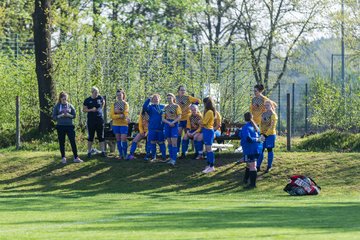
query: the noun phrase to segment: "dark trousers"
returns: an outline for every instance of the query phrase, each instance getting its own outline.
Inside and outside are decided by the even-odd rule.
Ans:
[[[75,140],[75,133],[74,126],[67,126],[57,125],[56,127],[58,135],[59,146],[60,146],[61,157],[65,157],[65,139],[66,135],[68,136],[71,146],[74,157],[75,158],[79,157],[78,156],[77,148]]]

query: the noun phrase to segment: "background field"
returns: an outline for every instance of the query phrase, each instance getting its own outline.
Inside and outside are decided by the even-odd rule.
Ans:
[[[359,167],[360,153],[345,153],[329,152],[325,153],[305,152],[276,153],[274,171],[269,174],[260,174],[257,190],[245,191],[241,183],[244,165],[233,164],[240,155],[232,154],[217,154],[217,171],[209,175],[200,174],[205,162],[188,159],[182,160],[174,169],[162,163],[149,164],[140,159],[129,162],[108,158],[95,158],[82,164],[69,164],[63,167],[59,162],[58,152],[1,152],[0,159],[0,239],[246,239],[360,239],[360,202]],[[282,191],[287,182],[287,177],[293,174],[304,174],[313,177],[323,189],[319,196],[303,197],[291,197]]]

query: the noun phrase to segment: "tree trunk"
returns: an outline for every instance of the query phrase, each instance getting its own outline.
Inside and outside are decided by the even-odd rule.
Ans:
[[[36,66],[36,71],[38,83],[38,89],[40,109],[40,118],[39,131],[42,133],[46,133],[50,131],[53,125],[51,115],[51,110],[53,103],[55,99],[55,89],[53,80],[51,74],[52,67],[51,52],[51,19],[50,15],[51,11],[51,0],[35,0],[35,12],[33,13],[34,31],[35,52]]]

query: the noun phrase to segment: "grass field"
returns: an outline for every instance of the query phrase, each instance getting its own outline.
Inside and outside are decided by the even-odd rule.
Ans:
[[[360,239],[360,153],[307,153],[303,152],[275,153],[274,171],[269,174],[260,174],[257,189],[250,191],[244,190],[241,183],[244,165],[233,164],[239,156],[232,154],[217,154],[217,171],[208,175],[200,174],[205,162],[187,159],[181,160],[175,169],[161,163],[146,163],[139,159],[129,162],[108,158],[95,158],[80,164],[71,163],[65,166],[60,164],[58,152],[4,152],[0,152],[0,239],[189,239]],[[287,177],[294,174],[302,174],[312,176],[323,189],[319,196],[291,197],[281,190],[287,184]]]

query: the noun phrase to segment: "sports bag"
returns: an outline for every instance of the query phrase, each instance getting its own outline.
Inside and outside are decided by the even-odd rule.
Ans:
[[[286,192],[293,196],[312,195],[316,195],[320,193],[321,187],[316,184],[314,180],[309,177],[304,176],[300,175],[295,175],[291,177],[290,176],[289,183],[285,186],[284,191]]]

